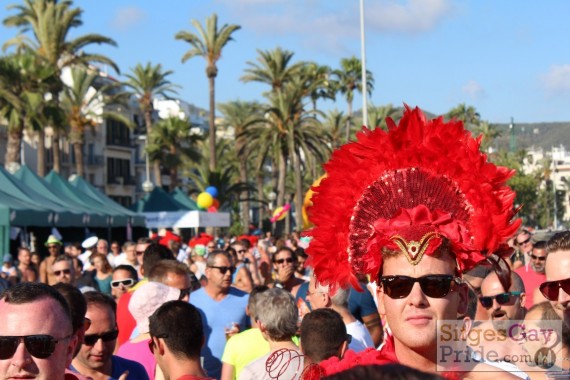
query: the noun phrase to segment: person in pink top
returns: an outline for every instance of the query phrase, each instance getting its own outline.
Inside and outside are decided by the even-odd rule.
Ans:
[[[526,293],[526,305],[528,309],[535,304],[546,300],[540,293],[538,289],[541,283],[546,281],[545,271],[546,255],[547,257],[546,246],[546,241],[537,241],[534,245],[530,254],[530,262],[516,269],[515,272],[522,278]],[[535,295],[540,298],[535,300]]]

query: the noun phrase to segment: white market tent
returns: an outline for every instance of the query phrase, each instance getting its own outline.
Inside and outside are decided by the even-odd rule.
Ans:
[[[215,213],[196,211],[163,211],[161,212],[146,212],[141,214],[145,217],[147,228],[186,228],[209,227],[230,227],[230,213],[224,212],[215,212]]]

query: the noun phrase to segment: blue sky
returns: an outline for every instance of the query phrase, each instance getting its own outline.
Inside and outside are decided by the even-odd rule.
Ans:
[[[375,105],[407,103],[437,114],[445,113],[458,104],[464,102],[475,107],[483,119],[495,123],[507,123],[512,116],[516,122],[570,121],[570,24],[567,17],[570,13],[570,1],[552,0],[546,3],[533,0],[502,1],[488,0],[365,0],[365,14],[367,67],[375,76],[375,87],[370,102]],[[239,81],[249,61],[256,61],[257,49],[268,50],[280,46],[295,52],[294,60],[310,60],[337,68],[341,58],[360,54],[359,0],[121,0],[109,1],[75,0],[75,5],[84,9],[83,24],[75,34],[100,33],[115,39],[119,47],[92,47],[88,51],[104,53],[116,61],[124,74],[137,63],[158,63],[175,72],[170,79],[183,87],[179,92],[181,98],[200,107],[208,108],[208,86],[203,58],[195,58],[182,65],[181,58],[190,46],[184,42],[175,40],[174,35],[181,30],[195,31],[189,20],[194,19],[202,22],[214,12],[218,14],[220,23],[237,24],[243,26],[223,51],[216,83],[217,101],[244,100],[263,100],[264,85]],[[346,103],[340,96],[335,103],[331,101],[319,103],[322,108],[346,110]],[[0,42],[16,35],[16,29],[0,27]],[[358,95],[354,102],[354,109],[361,108],[361,99]],[[18,0],[8,0],[3,3],[1,15],[7,14],[3,7]]]

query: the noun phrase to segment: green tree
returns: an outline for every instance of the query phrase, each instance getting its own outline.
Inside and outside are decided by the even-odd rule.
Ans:
[[[72,8],[72,1],[40,0],[24,0],[23,4],[12,4],[8,8],[17,12],[3,20],[4,25],[20,28],[20,34],[6,43],[4,47],[15,45],[20,49],[33,51],[46,60],[49,65],[55,70],[55,76],[61,79],[61,69],[75,65],[86,65],[93,62],[97,62],[109,65],[119,72],[118,68],[112,60],[105,56],[86,52],[85,48],[93,44],[105,44],[116,46],[115,42],[110,38],[97,34],[87,34],[70,39],[69,36],[72,30],[82,25],[81,15],[83,11],[79,8]],[[52,143],[54,156],[54,170],[59,173],[60,167],[59,133],[63,130],[63,125],[53,124],[53,139]],[[49,90],[54,101],[58,103],[60,93],[63,89],[63,84],[60,80],[51,84]],[[27,37],[28,32],[32,32],[33,40]]]
[[[235,138],[235,149],[238,163],[239,179],[241,183],[249,183],[248,172],[248,160],[250,153],[249,149],[243,136],[243,132],[252,125],[264,122],[262,110],[262,106],[255,102],[236,101],[219,104],[218,106],[223,116],[223,123],[226,128],[233,127]],[[250,204],[248,192],[244,190],[240,195],[241,215],[242,225],[246,228],[240,233],[247,233],[247,227],[249,226]]]
[[[386,119],[390,118],[397,122],[397,120],[402,116],[402,109],[396,108],[391,104],[386,104],[388,105],[376,107],[374,106],[369,107],[368,115],[371,121],[370,124],[370,128],[381,128],[387,131],[387,126]]]
[[[247,82],[253,81],[268,84],[271,88],[272,93],[280,92],[285,84],[291,80],[296,75],[300,72],[304,64],[300,62],[294,64],[290,63],[295,53],[278,47],[272,50],[258,50],[257,63],[249,61],[247,62],[248,68],[246,68],[245,73],[241,78],[242,81]]]
[[[175,88],[180,87],[172,83],[166,78],[174,73],[170,70],[163,71],[162,64],[153,65],[149,61],[145,66],[138,64],[133,68],[131,68],[131,73],[125,76],[129,79],[123,84],[133,90],[138,99],[139,104],[144,117],[147,137],[152,133],[153,127],[152,113],[154,109],[153,104],[153,99],[160,95],[166,98],[171,94],[176,94]],[[160,167],[161,161],[158,159],[153,162],[153,167],[155,183],[158,187],[162,187],[162,180]]]
[[[196,20],[192,20],[191,22],[198,32],[198,35],[187,31],[179,31],[174,38],[182,40],[190,44],[192,48],[186,52],[182,58],[182,62],[197,56],[203,57],[206,61],[206,75],[209,81],[209,147],[211,151],[209,166],[211,172],[216,171],[216,156],[215,152],[216,146],[215,103],[215,79],[218,73],[217,62],[221,56],[222,50],[229,41],[233,40],[232,34],[241,28],[240,26],[224,24],[221,28],[218,28],[218,16],[214,13],[211,17],[207,18],[205,28]]]
[[[475,128],[474,132],[475,136],[478,136],[482,138],[481,145],[481,151],[487,152],[492,145],[496,138],[500,137],[501,133],[495,125],[491,124],[487,121],[481,121]]]
[[[202,140],[202,135],[191,133],[192,125],[188,119],[183,120],[177,117],[171,117],[157,122],[149,136],[149,144],[147,150],[150,160],[154,161],[159,161],[169,170],[170,176],[170,191],[173,191],[179,185],[178,174],[184,164],[188,161],[198,162],[201,158],[201,154],[197,146],[197,142]]]
[[[454,118],[457,120],[462,121],[467,129],[473,130],[480,125],[481,119],[480,115],[473,106],[468,106],[464,103],[460,103],[460,104],[450,110],[447,114],[448,119]]]
[[[342,111],[337,110],[339,109],[329,110],[324,121],[323,122],[323,126],[328,133],[330,137],[330,144],[333,149],[339,148],[342,144],[343,138],[343,130],[346,126],[347,118]]]
[[[61,108],[65,114],[65,118],[69,127],[68,135],[74,150],[75,160],[75,170],[78,175],[84,177],[84,169],[83,150],[85,139],[85,133],[88,129],[92,131],[106,119],[114,119],[127,126],[132,127],[130,119],[119,112],[108,110],[109,106],[121,105],[128,108],[128,94],[115,90],[119,85],[111,82],[103,86],[98,86],[96,82],[98,76],[97,72],[80,67],[73,67],[71,71],[72,84],[64,87],[60,103]]]
[[[363,85],[362,80],[362,67],[360,59],[359,59],[354,56],[349,58],[342,58],[340,64],[341,68],[334,71],[336,77],[337,87],[340,92],[345,96],[347,103],[347,114],[348,120],[346,126],[346,132],[345,136],[347,141],[349,140],[353,114],[353,103],[355,90],[361,93]],[[367,89],[368,95],[370,96],[373,90],[374,84],[374,79],[372,74],[368,69],[366,73]]]

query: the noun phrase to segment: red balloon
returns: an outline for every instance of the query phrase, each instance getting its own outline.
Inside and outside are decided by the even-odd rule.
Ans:
[[[218,199],[214,198],[212,206],[216,208],[216,210],[219,208],[220,204]]]
[[[215,206],[211,206],[208,208],[208,212],[215,213],[213,212],[217,212],[217,208]]]

